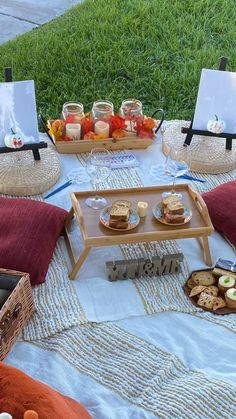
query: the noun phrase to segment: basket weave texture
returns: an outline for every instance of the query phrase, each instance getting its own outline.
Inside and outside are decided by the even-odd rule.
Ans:
[[[49,148],[39,150],[41,158],[39,161],[34,160],[32,151],[24,151],[12,153],[1,154],[0,163],[0,193],[19,196],[34,195],[42,193],[50,189],[57,181],[60,175],[60,165],[59,160],[55,152]]]
[[[194,135],[189,147],[191,163],[190,166],[190,170],[194,172],[213,174],[218,174],[228,172],[236,168],[236,140],[232,140],[232,150],[226,150],[226,140],[222,138],[199,136]],[[183,146],[186,136],[186,134],[181,133],[181,127],[190,127],[190,121],[173,120],[175,121],[166,121],[163,126],[162,131],[163,139],[162,146],[163,154],[168,155],[171,147],[177,150],[183,150],[183,157],[186,150]]]
[[[4,269],[0,269],[0,288],[4,288],[9,290],[13,289],[7,300],[0,310],[0,362],[4,359],[10,350],[17,337],[35,309],[34,304],[33,293],[30,282],[29,274],[11,270]],[[20,277],[19,281],[17,277]]]

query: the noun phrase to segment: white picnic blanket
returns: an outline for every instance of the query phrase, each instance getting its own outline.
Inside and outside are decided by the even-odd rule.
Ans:
[[[83,321],[79,321],[71,328],[31,342],[17,342],[8,356],[6,362],[19,368],[63,393],[83,403],[95,419],[142,418],[233,418],[236,410],[233,394],[236,388],[235,348],[236,344],[236,317],[208,315],[201,319],[202,311],[193,309],[187,298],[177,293],[175,300],[163,297],[165,288],[164,277],[160,279],[159,286],[157,280],[148,278],[141,284],[131,280],[124,281],[108,282],[104,261],[123,258],[123,253],[119,246],[93,249],[81,268],[78,277],[73,283],[83,314]],[[160,147],[160,139],[145,151],[133,151],[140,163],[138,174],[144,186],[154,185],[158,182],[149,175],[150,166],[164,160]],[[179,240],[177,244],[184,253],[185,260],[183,272],[180,276],[179,291],[187,271],[207,267],[204,263],[199,245],[195,239]],[[215,232],[209,240],[214,263],[219,257],[235,259],[234,251],[218,233]],[[71,206],[69,192],[92,189],[88,183],[76,187],[73,185],[46,201],[67,209]],[[61,156],[62,170],[61,178],[55,188],[67,180],[66,175],[70,169],[80,167],[81,163],[76,156],[66,155]],[[81,251],[82,245],[79,229],[75,227],[72,234],[73,242],[77,251]],[[166,296],[177,290],[172,288],[170,277]],[[140,247],[134,251],[145,252],[155,250]],[[176,304],[180,299],[181,305]]]

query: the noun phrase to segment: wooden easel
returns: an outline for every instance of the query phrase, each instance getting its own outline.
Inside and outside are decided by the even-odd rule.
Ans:
[[[213,133],[206,130],[204,130],[192,129],[193,123],[193,118],[188,129],[187,127],[181,127],[181,132],[187,134],[184,142],[183,146],[189,146],[192,140],[193,135],[208,136],[212,137],[225,138],[226,140],[226,149],[228,150],[232,150],[232,139],[236,139],[236,132],[235,134],[231,134],[223,132],[224,133],[219,134]],[[226,70],[226,67],[228,59],[226,57],[222,57],[220,61],[219,70],[224,71]]]
[[[7,147],[0,147],[0,153],[4,153],[17,152],[28,150],[32,150],[33,154],[34,160],[38,160],[42,159],[40,157],[39,149],[46,148],[47,148],[47,143],[43,141],[38,142],[40,143],[30,143],[21,147],[22,148],[16,149],[15,149]],[[6,68],[5,69],[5,81],[7,82],[11,82],[13,81],[12,72],[12,68],[10,67]]]

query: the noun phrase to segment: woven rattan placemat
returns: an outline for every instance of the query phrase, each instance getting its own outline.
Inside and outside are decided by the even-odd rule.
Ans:
[[[226,141],[224,138],[207,137],[199,136],[193,136],[190,146],[191,160],[191,171],[202,173],[215,174],[224,173],[232,170],[236,168],[236,140],[233,140],[232,151],[225,149]],[[162,131],[163,138],[162,149],[165,155],[169,154],[170,147],[174,147],[177,150],[183,150],[183,157],[186,149],[183,146],[187,134],[181,134],[181,127],[189,127],[190,121],[173,120],[175,121],[165,121]]]
[[[1,154],[0,161],[0,193],[11,195],[23,196],[24,195],[34,195],[42,193],[50,189],[57,181],[60,175],[60,162],[55,152],[49,148],[39,150],[41,158],[39,161],[34,160],[32,151],[24,151],[12,153]]]

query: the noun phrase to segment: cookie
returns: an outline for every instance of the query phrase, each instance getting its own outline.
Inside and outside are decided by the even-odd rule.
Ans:
[[[209,294],[205,294],[203,291],[200,295],[199,299],[197,303],[198,305],[206,308],[212,310],[216,298]]]
[[[214,284],[215,283],[215,279],[214,275],[210,272],[206,271],[199,271],[197,272],[193,272],[191,276],[191,277],[197,285],[204,285],[209,286]]]
[[[218,287],[214,286],[208,286],[210,287],[205,287],[204,292],[205,293],[211,295],[215,297],[218,295]]]
[[[218,277],[225,275],[230,275],[228,276],[232,277],[236,279],[236,273],[229,271],[219,268],[214,268],[213,270],[213,274]]]
[[[193,289],[196,285],[195,280],[194,282],[193,278],[190,278],[187,282],[188,287],[191,289]]]
[[[195,296],[199,294],[206,289],[206,286],[198,285],[196,287],[195,285],[193,289],[192,287],[192,289],[189,296],[191,297]]]
[[[225,301],[220,297],[215,297],[215,300],[213,306],[213,311],[214,311],[221,308],[225,307],[226,305]]]

